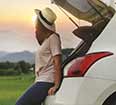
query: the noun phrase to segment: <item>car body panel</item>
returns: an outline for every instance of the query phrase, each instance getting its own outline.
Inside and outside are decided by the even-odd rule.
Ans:
[[[115,35],[116,33],[116,12],[115,14],[108,24],[107,25],[103,31],[99,36],[93,43],[88,53],[92,52],[105,51],[110,51],[116,53],[116,47],[115,49],[116,41]]]
[[[91,66],[85,76],[97,78],[111,80],[115,80],[116,82],[116,55],[112,55],[112,56],[107,57],[100,60],[95,63],[95,64]]]
[[[116,14],[115,14],[111,21],[109,23],[99,37],[95,40],[90,49],[88,53],[93,52],[105,51],[109,51],[113,53],[113,56],[112,56],[102,59],[99,61],[93,66],[92,66],[88,72],[87,76],[97,77],[101,78],[106,79],[116,80],[116,75],[115,77],[116,71],[116,47],[115,49],[116,44],[116,40],[115,36],[116,32],[116,23],[115,25],[116,19]]]
[[[103,79],[94,78],[84,77],[77,78],[73,77],[75,78],[65,78],[62,83],[62,85],[58,92],[57,91],[56,95],[52,96],[48,96],[45,102],[45,105],[94,105],[92,104],[97,105],[102,105],[102,104],[107,97],[112,93],[114,92],[114,89],[116,89],[116,82],[114,81],[107,80]]]

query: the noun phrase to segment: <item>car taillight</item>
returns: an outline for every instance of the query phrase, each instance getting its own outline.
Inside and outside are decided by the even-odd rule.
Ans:
[[[90,67],[97,61],[103,58],[114,54],[110,52],[97,52],[95,53],[88,54],[82,57],[76,58],[73,63],[69,68],[66,76],[64,77],[83,77]]]

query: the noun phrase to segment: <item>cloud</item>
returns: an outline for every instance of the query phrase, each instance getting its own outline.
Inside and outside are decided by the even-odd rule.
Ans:
[[[15,51],[30,50],[31,51],[36,49],[36,44],[34,38],[32,39],[33,38],[26,36],[28,35],[21,34],[21,32],[17,32],[8,30],[4,30],[0,31],[0,44],[1,42],[0,47],[0,51],[7,51],[11,52]]]
[[[7,30],[0,30],[0,34],[5,33],[9,33],[11,31]]]

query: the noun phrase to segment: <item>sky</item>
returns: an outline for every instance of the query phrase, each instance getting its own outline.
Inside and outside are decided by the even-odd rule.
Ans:
[[[40,10],[46,7],[49,7],[53,9],[57,16],[56,26],[57,28],[57,32],[60,34],[62,43],[62,48],[76,47],[80,40],[72,34],[72,31],[76,28],[64,14],[53,4],[51,4],[50,0],[0,0],[0,51],[14,52],[18,52],[26,50],[33,52],[36,51],[39,46],[35,38],[34,29],[34,25],[32,19],[33,16],[35,15],[34,10],[36,8],[40,9]],[[78,19],[76,19],[72,16],[75,21],[80,22]]]

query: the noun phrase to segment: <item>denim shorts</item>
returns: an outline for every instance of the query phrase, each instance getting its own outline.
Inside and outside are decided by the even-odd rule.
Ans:
[[[53,83],[43,82],[38,82],[34,84],[28,89],[27,90],[21,97],[17,100],[16,105],[41,105],[42,103],[45,99],[48,94],[48,90],[52,87],[53,87],[54,84]]]

